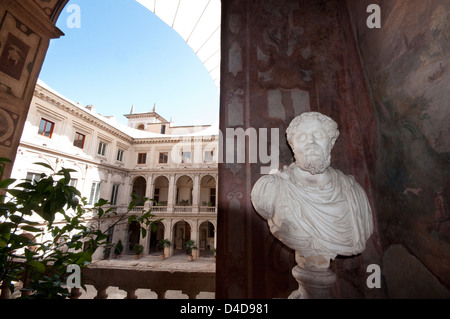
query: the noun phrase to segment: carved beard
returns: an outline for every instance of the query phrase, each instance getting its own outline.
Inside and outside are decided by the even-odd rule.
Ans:
[[[303,170],[308,172],[313,175],[320,174],[324,173],[327,168],[329,167],[331,158],[329,150],[325,152],[317,145],[313,144],[308,146],[302,151],[295,154],[296,163],[299,168]]]

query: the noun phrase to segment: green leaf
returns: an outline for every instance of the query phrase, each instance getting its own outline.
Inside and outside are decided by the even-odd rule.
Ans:
[[[49,169],[52,171],[54,171],[53,169],[49,164],[41,162],[38,162],[33,164],[40,165]]]
[[[0,182],[0,188],[6,188],[10,185],[16,181],[16,179],[6,179],[1,181]]]
[[[16,224],[9,222],[4,222],[0,224],[0,233],[10,233],[11,229],[16,227]]]
[[[33,232],[41,232],[42,230],[38,228],[31,226],[24,226],[22,227],[21,228],[21,229],[26,231]]]
[[[27,248],[25,248],[25,255],[26,259],[28,262],[32,260],[33,256],[37,254],[34,252],[33,252]]]
[[[147,233],[146,229],[145,228],[141,228],[142,238],[145,238]]]
[[[13,223],[18,224],[22,223],[25,220],[20,216],[14,215],[10,215],[12,216],[9,216],[9,218]]]
[[[27,262],[27,264],[34,268],[36,268],[40,273],[44,273],[45,271],[45,265],[42,263],[35,260],[31,260]]]

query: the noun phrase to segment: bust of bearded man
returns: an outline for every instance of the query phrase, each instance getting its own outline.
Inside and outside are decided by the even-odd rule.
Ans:
[[[290,248],[296,250],[296,259],[301,256],[304,267],[327,268],[330,261],[338,255],[349,256],[361,253],[365,248],[366,241],[373,232],[373,225],[371,209],[364,189],[350,176],[345,175],[340,171],[330,167],[331,151],[339,135],[338,126],[331,118],[316,112],[308,112],[296,117],[290,124],[286,132],[288,142],[293,150],[295,161],[290,166],[260,178],[255,184],[251,193],[251,200],[257,212],[268,221],[271,233]]]

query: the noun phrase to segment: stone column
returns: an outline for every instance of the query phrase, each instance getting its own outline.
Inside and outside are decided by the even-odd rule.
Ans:
[[[197,248],[199,247],[199,233],[198,229],[199,225],[198,220],[196,220],[192,222],[190,238],[194,241]],[[197,251],[192,251],[192,255],[195,257],[198,257],[199,250],[197,249]]]
[[[166,222],[168,223],[164,223],[164,239],[167,239],[172,242],[172,245],[166,249],[164,251],[166,255],[166,257],[169,257],[173,255],[174,244],[173,239],[173,226],[172,219],[170,219]],[[167,255],[166,253],[167,251]]]
[[[200,190],[200,178],[199,173],[197,173],[194,175],[193,184],[193,198],[192,209],[192,213],[197,213],[199,212],[199,208]]]
[[[175,175],[173,174],[171,174],[169,178],[168,200],[167,207],[168,212],[173,212],[175,197],[176,188],[175,179]]]
[[[148,174],[147,176],[147,180],[146,187],[145,196],[150,199],[152,199],[153,198],[154,184],[153,174]],[[144,209],[145,208],[146,210],[150,209],[151,206],[153,206],[153,202],[149,200],[145,203]]]

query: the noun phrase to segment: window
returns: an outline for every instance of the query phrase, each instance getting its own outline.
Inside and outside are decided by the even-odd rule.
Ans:
[[[124,151],[120,149],[119,149],[117,153],[117,161],[118,161],[122,162],[123,158]]]
[[[166,125],[161,125],[161,134],[165,134],[166,130]]]
[[[213,205],[211,206],[215,206],[216,200],[216,188],[210,188],[210,203]]]
[[[119,184],[114,184],[112,189],[111,200],[110,199],[111,205],[116,205],[117,203],[118,194],[119,188]]]
[[[105,156],[106,152],[106,145],[107,147],[106,143],[102,142],[99,142],[98,153],[100,155]]]
[[[43,118],[42,117],[39,127],[38,134],[44,136],[51,138],[52,136],[55,124],[54,123]]]
[[[93,182],[91,188],[90,196],[89,199],[88,203],[89,205],[93,205],[98,201],[100,193],[100,187],[101,183],[99,182]]]
[[[159,155],[159,163],[162,164],[168,163],[168,152],[160,152]]]
[[[85,139],[85,135],[78,132],[77,133],[76,131],[74,140],[73,145],[82,149],[84,148]]]
[[[191,161],[191,152],[182,152],[181,157],[182,157],[182,161],[180,162],[185,163],[190,163]]]
[[[207,163],[213,162],[213,159],[214,153],[211,149],[211,151],[206,151],[204,152],[205,156],[204,157],[204,161]]]
[[[145,153],[138,153],[138,159],[137,163],[140,164],[145,164],[146,162],[146,158],[147,154]]]
[[[145,128],[144,124],[140,124],[137,128],[139,130],[144,130]]]
[[[28,172],[26,176],[26,179],[32,181],[39,182],[41,178],[41,174],[40,173],[36,173]]]
[[[71,178],[69,184],[69,186],[72,186],[76,188],[77,186],[77,184],[78,180],[73,178]]]

